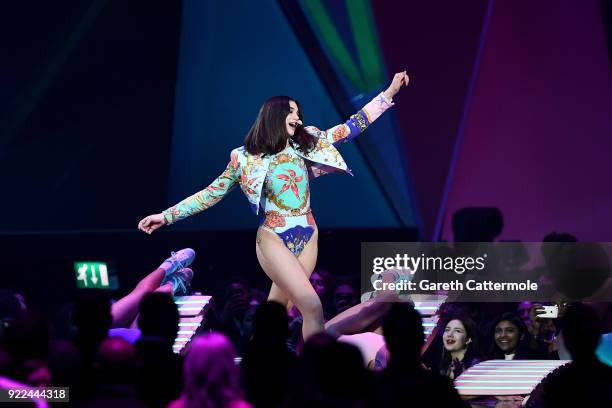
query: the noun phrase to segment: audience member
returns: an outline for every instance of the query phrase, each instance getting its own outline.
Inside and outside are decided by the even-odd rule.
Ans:
[[[289,350],[286,343],[288,334],[287,312],[283,306],[275,302],[266,302],[258,307],[254,315],[253,321],[252,338],[246,348],[242,362],[242,373],[247,399],[256,407],[270,408],[279,406],[287,396],[291,385],[295,383],[296,369],[296,358]]]
[[[95,385],[92,396],[84,400],[79,406],[88,408],[101,407],[111,407],[115,408],[130,407],[146,407],[146,404],[139,399],[134,387],[137,374],[137,359],[136,352],[133,346],[122,338],[114,337],[108,337],[102,341],[95,357],[94,366]]]
[[[177,334],[179,319],[178,309],[171,296],[165,293],[155,292],[146,295],[141,302],[138,320],[138,326],[142,335],[135,345],[139,362],[139,373],[137,385],[137,390],[142,400],[152,407],[166,407],[169,402],[179,397],[182,387],[182,366],[180,357],[174,353],[172,347]]]
[[[443,342],[442,355],[439,368],[440,374],[444,375],[451,379],[455,379],[468,368],[480,362],[480,352],[478,342],[478,334],[476,325],[470,317],[457,315],[448,319],[447,323],[444,326],[444,330],[442,338]]]
[[[538,349],[534,349],[530,347],[527,333],[527,329],[523,321],[515,313],[504,313],[494,321],[489,357],[492,359],[516,360],[521,359],[544,359],[548,357],[547,349],[544,344]]]
[[[252,407],[243,398],[243,394],[240,384],[240,372],[235,363],[236,354],[229,340],[223,335],[219,333],[209,333],[198,337],[193,340],[185,360],[183,375],[184,380],[183,391],[180,398],[170,403],[169,408],[248,408]]]
[[[544,407],[578,406],[585,407],[609,406],[612,399],[612,367],[607,366],[597,359],[595,352],[601,337],[601,323],[595,311],[588,305],[577,303],[569,307],[561,322],[563,327],[561,334],[562,342],[572,356],[572,362],[562,368],[545,380],[541,388],[543,392],[541,396]]]
[[[409,303],[395,303],[383,320],[383,331],[385,340],[390,356],[390,360],[388,366],[377,378],[378,387],[375,388],[376,406],[385,407],[414,406],[423,407],[427,406],[452,407],[460,407],[464,406],[452,383],[447,377],[423,368],[420,357],[424,339],[421,316]]]

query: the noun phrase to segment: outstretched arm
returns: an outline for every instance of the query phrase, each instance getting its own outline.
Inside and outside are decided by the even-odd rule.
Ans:
[[[307,127],[306,130],[320,137],[326,138],[329,142],[335,145],[346,142],[352,139],[362,132],[384,112],[393,105],[392,98],[398,93],[402,86],[407,86],[409,82],[409,78],[405,70],[404,72],[396,73],[389,87],[378,95],[371,101],[355,114],[351,116],[349,120],[342,124],[333,127],[325,131],[312,127]]]
[[[198,213],[211,207],[221,200],[234,186],[238,177],[236,152],[232,152],[231,156],[231,160],[224,172],[218,177],[207,187],[158,214],[151,215],[142,219],[138,225],[139,229],[149,234],[164,225],[169,225],[187,217]]]

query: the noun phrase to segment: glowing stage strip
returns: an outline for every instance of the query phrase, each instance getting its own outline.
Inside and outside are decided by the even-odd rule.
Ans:
[[[503,371],[508,368],[509,369],[513,369],[517,366],[511,367],[510,367],[506,365],[499,365],[487,364],[486,366],[482,366],[482,368],[501,368],[501,370],[495,370],[498,371]],[[554,368],[558,366],[556,366],[528,366],[524,368]]]
[[[185,301],[175,301],[175,304],[179,305],[188,304],[200,304],[204,305],[209,303],[209,301],[205,300],[189,300]]]
[[[461,395],[485,396],[520,395],[528,394],[549,374],[558,368],[568,363],[568,361],[558,360],[489,360],[478,364],[468,369],[454,381],[456,388]],[[526,388],[526,384],[531,385]]]
[[[201,323],[179,323],[179,327],[199,327]]]
[[[506,366],[529,365],[538,365],[555,366],[559,365],[557,362],[561,360],[552,360],[549,362],[538,360],[534,360],[530,361],[526,360],[490,360],[481,364],[486,365],[501,365]]]
[[[487,386],[478,387],[474,386],[455,386],[455,388],[460,389],[469,389],[473,390],[482,389],[497,389],[518,390],[532,390],[533,387],[511,387],[503,386],[499,387]]]
[[[458,384],[467,383],[526,383],[533,384],[534,380],[458,380],[457,382]]]
[[[179,313],[181,311],[200,311],[203,309],[200,307],[179,307],[178,309]]]
[[[542,370],[523,370],[507,369],[502,371],[505,373],[507,372],[522,373],[542,373]],[[491,373],[492,370],[488,369],[481,369],[477,368],[475,369],[471,369],[470,372],[484,372]],[[552,367],[550,368],[554,368],[556,367]]]
[[[542,375],[529,375],[503,374],[463,374],[462,377],[473,377],[498,378],[496,377],[505,378],[541,378],[544,376]]]
[[[498,364],[510,366],[511,365],[532,365],[537,364],[554,366],[558,366],[560,360],[503,360],[500,359],[496,360],[490,360],[480,363],[484,365]]]

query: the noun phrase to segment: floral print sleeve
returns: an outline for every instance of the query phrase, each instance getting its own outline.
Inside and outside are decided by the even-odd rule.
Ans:
[[[316,136],[325,138],[329,142],[336,146],[341,143],[349,141],[362,132],[384,112],[390,107],[395,104],[386,98],[382,92],[351,117],[344,123],[333,127],[325,131],[322,131],[314,127],[306,127],[307,131],[316,135]]]
[[[212,182],[209,186],[202,190],[183,200],[177,204],[167,209],[162,213],[168,225],[185,218],[203,211],[211,207],[221,200],[227,193],[233,189],[239,176],[238,168],[238,164],[236,152],[232,152],[230,162],[224,172]]]

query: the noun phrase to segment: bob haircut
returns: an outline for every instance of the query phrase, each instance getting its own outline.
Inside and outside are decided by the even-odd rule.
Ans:
[[[259,154],[275,154],[280,152],[286,147],[287,139],[290,137],[286,129],[286,119],[290,112],[290,101],[295,102],[298,108],[298,114],[299,118],[303,123],[303,113],[299,102],[295,99],[285,96],[276,96],[268,99],[262,106],[254,123],[246,136],[244,143],[247,152],[254,155]],[[308,153],[315,145],[314,136],[305,131],[303,127],[298,125],[292,138],[299,146],[299,149],[304,153]]]

